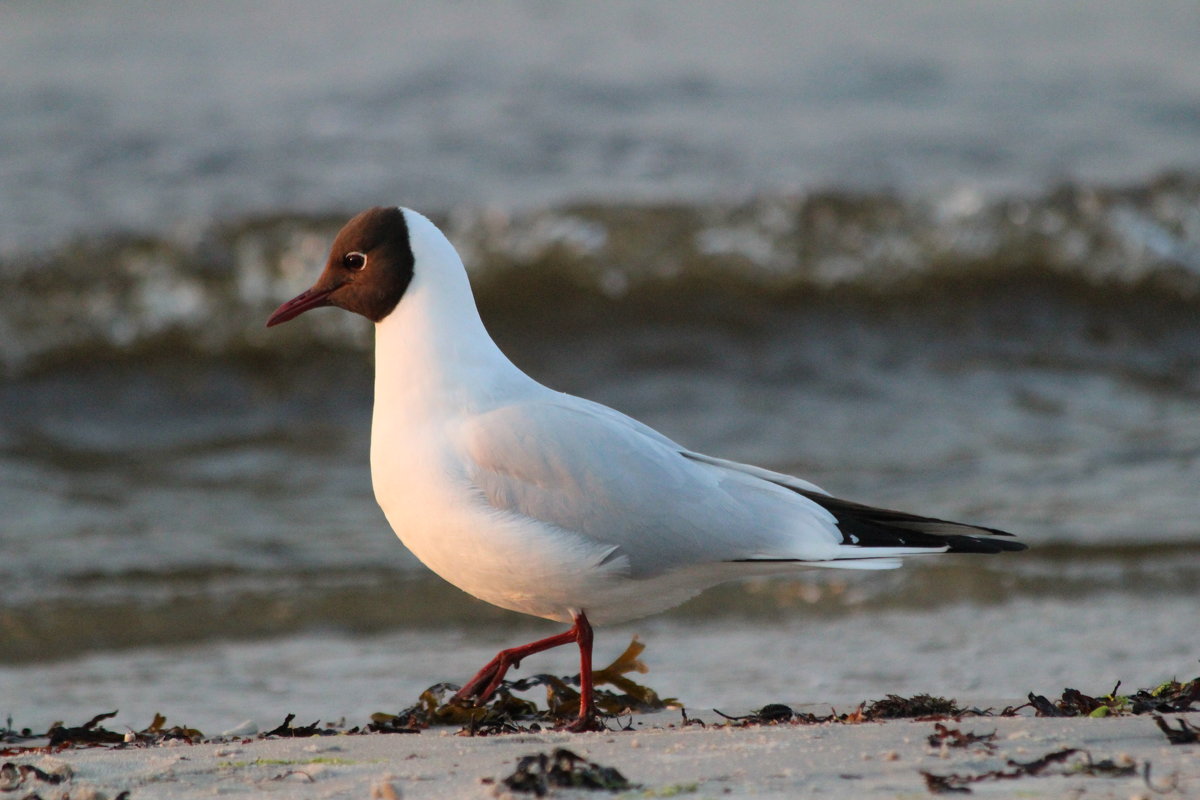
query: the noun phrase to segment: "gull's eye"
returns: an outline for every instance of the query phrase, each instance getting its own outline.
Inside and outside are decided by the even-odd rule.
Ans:
[[[363,269],[366,265],[367,258],[365,254],[356,251],[348,253],[343,256],[343,265],[348,269],[356,271]]]

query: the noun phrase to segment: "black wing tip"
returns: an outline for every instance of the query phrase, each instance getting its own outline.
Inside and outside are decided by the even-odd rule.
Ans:
[[[969,536],[945,536],[946,543],[949,547],[947,553],[968,553],[995,554],[1003,552],[1017,552],[1027,550],[1029,546],[1023,542],[1000,539]],[[1012,536],[1013,534],[995,531],[988,531],[994,535]]]
[[[998,529],[950,521],[868,506],[820,494],[797,490],[801,494],[817,503],[833,514],[843,534],[843,544],[866,548],[889,547],[906,547],[936,549],[951,553],[992,554],[1028,550],[1028,544],[1013,540],[1014,534]]]

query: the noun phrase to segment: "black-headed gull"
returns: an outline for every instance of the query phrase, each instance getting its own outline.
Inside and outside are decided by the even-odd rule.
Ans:
[[[694,452],[614,409],[542,386],[511,363],[489,336],[478,314],[463,262],[441,230],[411,209],[375,207],[353,217],[337,236],[324,270],[313,287],[276,309],[266,325],[283,323],[313,308],[332,305],[357,313],[376,323],[376,374],[371,446],[372,479],[376,498],[399,538],[422,562],[453,585],[493,605],[573,625],[567,632],[501,652],[458,692],[459,700],[487,701],[509,668],[534,653],[575,641],[580,649],[581,707],[571,730],[596,729],[591,676],[592,624],[629,620],[673,607],[713,585],[741,578],[789,572],[800,568],[883,569],[898,567],[902,556],[949,552],[990,553],[1025,549],[1001,531],[840,501],[803,479]]]

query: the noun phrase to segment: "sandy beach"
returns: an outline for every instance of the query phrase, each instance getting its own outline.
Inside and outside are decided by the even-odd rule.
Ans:
[[[1149,715],[1102,718],[969,717],[941,721],[942,735],[932,719],[845,724],[732,726],[714,712],[687,714],[696,723],[683,726],[681,712],[674,710],[628,718],[630,729],[590,734],[542,732],[482,737],[457,736],[454,728],[431,729],[418,734],[337,735],[286,739],[232,739],[221,743],[77,749],[48,754],[34,751],[6,756],[5,791],[47,798],[119,797],[180,799],[232,796],[407,798],[535,797],[504,785],[523,757],[565,748],[590,763],[615,769],[629,782],[628,788],[593,792],[596,796],[641,797],[923,797],[938,788],[958,794],[964,789],[990,797],[1062,797],[1081,798],[1196,797],[1200,788],[1200,744],[1171,745]],[[587,796],[588,791],[551,787],[548,796]],[[1200,713],[1166,716],[1173,728],[1182,719],[1200,725]],[[827,714],[829,708],[813,706],[798,710]],[[19,771],[20,765],[33,765],[43,772]]]

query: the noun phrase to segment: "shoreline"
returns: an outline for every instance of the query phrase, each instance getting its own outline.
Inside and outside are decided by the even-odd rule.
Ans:
[[[1150,715],[1095,717],[1035,717],[1029,709],[1019,716],[906,719],[855,723],[773,724],[739,727],[711,711],[684,714],[671,710],[620,718],[631,729],[585,734],[542,731],[475,737],[457,735],[458,727],[435,728],[412,734],[323,735],[305,738],[241,739],[192,745],[169,738],[160,744],[11,752],[0,760],[15,765],[2,776],[14,778],[21,765],[34,765],[47,779],[26,768],[13,796],[119,798],[171,797],[182,800],[219,795],[242,796],[404,798],[534,797],[503,785],[522,757],[567,749],[587,761],[618,770],[631,787],[595,796],[638,797],[789,797],[813,795],[871,797],[928,797],[934,788],[957,793],[965,788],[992,797],[1114,797],[1189,796],[1200,789],[1200,743],[1172,745]],[[1180,719],[1200,727],[1200,712],[1163,715],[1173,729]],[[582,796],[582,791],[551,788],[548,795]],[[809,705],[795,710],[823,714],[829,707]]]

